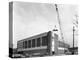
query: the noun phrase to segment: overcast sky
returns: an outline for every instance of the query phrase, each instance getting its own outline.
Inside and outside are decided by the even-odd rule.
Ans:
[[[14,2],[13,5],[13,46],[14,48],[17,47],[17,41],[18,41],[25,38],[35,35],[45,32],[50,31],[48,30],[53,30],[55,25],[56,25],[59,30],[59,23],[58,25],[57,15],[54,4],[42,3],[33,3],[19,2]],[[65,42],[67,43],[71,46],[72,46],[72,42],[73,38],[72,40],[73,37],[72,32],[73,32],[72,30],[73,24],[72,24],[74,16],[77,12],[76,13],[77,9],[77,6],[73,5],[58,5],[60,18],[61,22],[62,31],[63,33]],[[75,36],[75,46],[77,46],[77,39]]]

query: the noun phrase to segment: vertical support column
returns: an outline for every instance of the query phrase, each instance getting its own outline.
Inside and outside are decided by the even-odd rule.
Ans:
[[[25,40],[24,42],[24,50],[25,48]]]
[[[47,36],[48,38],[48,52],[51,57],[52,55],[52,43],[51,36],[52,38],[51,33],[51,31],[49,31]]]
[[[31,49],[32,47],[32,38],[31,40]]]
[[[73,25],[73,50],[72,54],[74,54],[74,34],[75,30]]]
[[[35,39],[35,47],[37,47],[37,39]]]
[[[42,37],[40,37],[40,43],[41,45],[39,46],[42,46]]]
[[[13,58],[12,57],[13,53],[13,2],[9,2],[9,57]]]
[[[27,49],[28,47],[28,40],[27,42]]]
[[[56,34],[54,34],[54,50],[56,55],[58,55],[58,44],[59,46],[58,41],[58,35]]]

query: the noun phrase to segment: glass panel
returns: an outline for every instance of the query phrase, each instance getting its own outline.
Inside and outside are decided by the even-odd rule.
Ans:
[[[25,48],[25,41],[23,41],[23,48]]]
[[[27,41],[25,41],[25,48],[27,48]]]
[[[28,48],[31,48],[31,40],[28,40]]]
[[[32,42],[32,47],[35,47],[35,39],[33,39]]]
[[[37,47],[41,46],[40,45],[40,38],[37,38]]]
[[[48,42],[47,37],[48,36],[43,36],[42,39],[42,46],[46,46]]]

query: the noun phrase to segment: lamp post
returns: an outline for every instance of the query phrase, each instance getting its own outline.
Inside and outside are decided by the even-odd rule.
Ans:
[[[73,25],[73,47],[72,54],[74,54],[74,35],[75,29]]]

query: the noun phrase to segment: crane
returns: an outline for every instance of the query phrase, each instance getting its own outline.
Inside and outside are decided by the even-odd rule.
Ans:
[[[63,32],[62,31],[60,18],[58,9],[57,4],[55,4],[57,15],[59,26],[61,37],[61,38],[63,41],[64,42]],[[65,46],[65,45],[64,44],[64,46]],[[64,51],[64,53],[65,53],[65,52]]]

